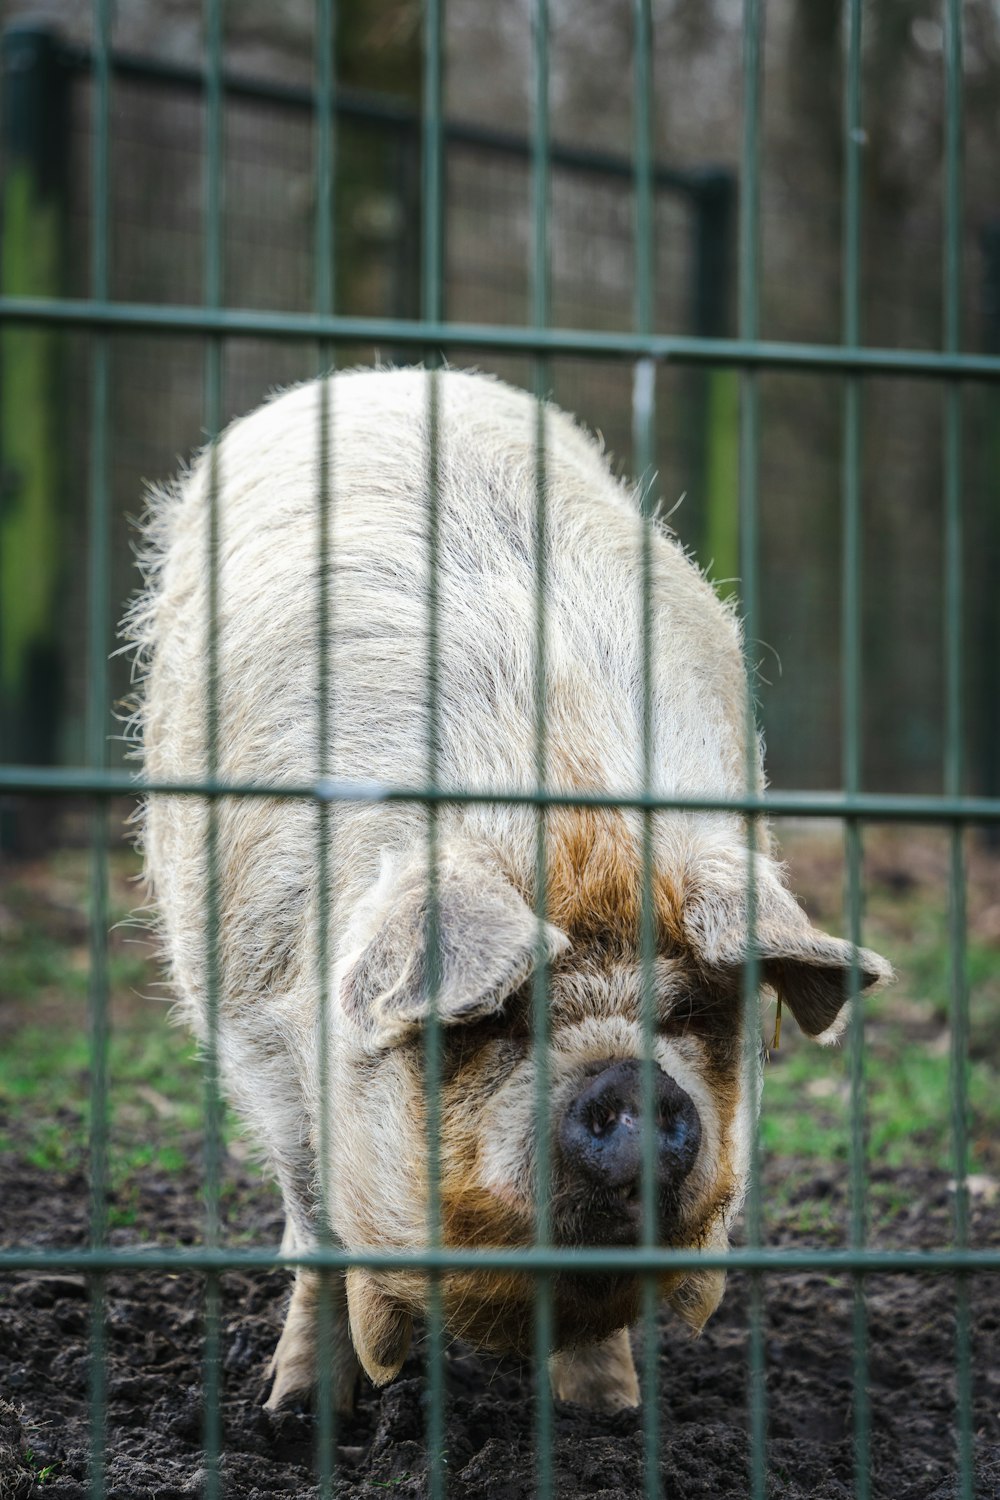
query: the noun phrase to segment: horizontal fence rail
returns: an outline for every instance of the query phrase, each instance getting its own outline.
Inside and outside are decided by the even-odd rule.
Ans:
[[[721,1270],[762,1272],[783,1270],[906,1273],[1000,1271],[1000,1250],[987,1249],[907,1251],[843,1249],[813,1250],[750,1248],[719,1252],[660,1248],[594,1249],[559,1247],[509,1250],[442,1248],[408,1252],[321,1250],[294,1255],[235,1247],[188,1247],[173,1249],[152,1245],[147,1249],[129,1248],[29,1250],[0,1249],[0,1269],[54,1269],[108,1272],[119,1270],[192,1270],[259,1269],[309,1267],[344,1270],[354,1267],[389,1270],[522,1271],[536,1273],[598,1274],[603,1271],[640,1274],[674,1270]]]
[[[860,374],[994,382],[1000,378],[1000,356],[928,350],[914,350],[746,339],[433,321],[345,316],[77,299],[0,297],[0,323],[158,334],[201,334],[217,336],[396,345],[427,351],[465,349],[575,356],[603,359],[647,359],[667,364],[795,370],[804,373]]]
[[[309,784],[197,782],[148,782],[120,773],[73,769],[0,766],[0,791],[42,794],[74,794],[106,797],[149,794],[215,798],[234,797],[274,798],[335,803],[409,802],[436,805],[490,804],[538,807],[583,807],[633,809],[653,812],[680,811],[736,812],[765,816],[966,824],[991,823],[1000,820],[1000,799],[900,794],[793,792],[731,798],[600,794],[431,787],[421,788],[374,783],[336,782],[322,779]]]

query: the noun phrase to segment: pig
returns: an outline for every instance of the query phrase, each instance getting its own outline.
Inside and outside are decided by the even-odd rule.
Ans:
[[[356,799],[224,797],[215,804],[217,1046],[224,1091],[279,1183],[286,1215],[285,1252],[305,1254],[328,1232],[346,1251],[418,1251],[429,1242],[425,1038],[433,1008],[440,1039],[440,1243],[465,1250],[534,1243],[538,1146],[532,1009],[539,966],[546,982],[550,1238],[555,1247],[626,1247],[642,1242],[642,1162],[652,1130],[657,1242],[667,1246],[723,1250],[745,1193],[758,1094],[759,1038],[750,1035],[742,978],[751,941],[763,997],[779,997],[807,1035],[828,1043],[843,1026],[853,949],[813,927],[790,893],[762,819],[753,826],[753,936],[748,911],[749,821],[736,811],[677,809],[644,814],[629,798],[732,799],[763,788],[762,751],[751,717],[740,623],[663,524],[643,520],[637,490],[615,477],[601,444],[556,407],[476,372],[378,368],[343,372],[287,390],[232,426],[175,482],[152,495],[142,560],[145,584],[127,620],[141,686],[138,726],[149,781],[351,786]],[[207,801],[159,793],[146,799],[141,834],[145,868],[178,1009],[203,1040],[209,1029]],[[639,1401],[628,1331],[642,1302],[636,1275],[554,1276],[552,1383],[555,1397],[613,1411]],[[421,1270],[351,1267],[332,1287],[333,1401],[349,1412],[360,1367],[379,1386],[397,1375],[429,1287]],[[487,1351],[531,1351],[534,1286],[527,1272],[459,1269],[440,1276],[446,1330]],[[300,1267],[269,1375],[269,1409],[306,1396],[316,1377],[319,1274]],[[723,1274],[702,1269],[661,1274],[657,1289],[691,1331],[700,1330],[723,1296]],[[540,814],[530,802],[386,800],[378,787],[530,795],[541,775],[555,801]],[[852,960],[865,992],[892,977],[886,960],[863,949]],[[643,1004],[652,1013],[652,1120],[643,1116]],[[209,693],[210,556],[217,574],[215,692]],[[544,508],[542,665],[538,645],[539,504]],[[321,653],[320,571],[325,559],[328,609]],[[543,821],[544,891],[538,891],[538,820]],[[207,732],[212,697],[217,731],[214,765]],[[210,495],[217,497],[217,540],[210,546]],[[329,690],[326,717],[319,712],[324,661]],[[538,742],[539,692],[544,692],[544,744]],[[626,805],[593,805],[596,792]]]

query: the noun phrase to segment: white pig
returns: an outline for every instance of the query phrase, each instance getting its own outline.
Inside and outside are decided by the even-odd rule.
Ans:
[[[643,1139],[653,1130],[658,1239],[669,1246],[723,1248],[744,1193],[757,1087],[750,1078],[741,975],[748,944],[746,820],[737,813],[666,810],[650,818],[654,1119],[642,1113],[642,813],[587,805],[549,807],[544,816],[544,925],[537,916],[537,812],[523,803],[445,802],[437,813],[435,897],[430,896],[427,804],[417,801],[335,801],[323,825],[316,800],[235,796],[218,801],[218,1048],[225,1091],[281,1184],[290,1252],[315,1246],[322,1202],[338,1243],[350,1250],[418,1250],[429,1240],[424,1062],[430,988],[441,1020],[440,1171],[442,1243],[459,1247],[527,1246],[535,1235],[536,1133],[531,984],[541,960],[547,983],[551,1236],[556,1246],[627,1246],[640,1240]],[[152,499],[143,591],[128,620],[144,688],[138,718],[150,780],[311,784],[316,780],[523,794],[538,787],[538,683],[544,681],[544,785],[552,793],[734,798],[763,785],[756,731],[749,730],[740,624],[662,525],[649,526],[646,558],[636,492],[614,478],[599,444],[551,404],[544,409],[544,463],[538,465],[538,405],[528,396],[482,374],[380,369],[346,372],[290,390],[230,427],[210,454]],[[206,802],[163,793],[147,800],[142,843],[170,974],[183,1014],[203,1039],[208,1025]],[[760,824],[755,872],[756,943],[762,987],[785,1001],[805,1033],[829,1041],[841,1026],[852,956],[848,944],[814,929],[788,891]],[[639,1400],[628,1335],[641,1299],[634,1276],[555,1277],[555,1395],[613,1409]],[[419,1271],[350,1270],[335,1289],[334,1398],[349,1410],[359,1365],[379,1384],[398,1372],[428,1285]],[[448,1329],[489,1350],[531,1349],[533,1287],[527,1274],[461,1271],[441,1279]],[[317,1273],[300,1269],[271,1370],[270,1407],[307,1393],[315,1378]],[[719,1304],[721,1273],[664,1274],[661,1293],[696,1331]],[[210,491],[217,489],[217,765],[209,763]],[[320,513],[325,493],[329,506],[327,651],[320,653]],[[539,473],[544,473],[544,655],[539,669],[537,587]],[[329,1153],[323,1170],[319,1007],[326,996]],[[864,989],[891,976],[885,960],[863,949],[857,957]],[[321,664],[326,660],[330,704],[320,745]],[[328,877],[322,911],[319,838],[326,838]],[[643,648],[643,572],[648,579],[649,650]],[[435,541],[436,626],[428,606]],[[428,954],[428,913],[433,901],[437,942]],[[435,386],[436,462],[429,445]]]

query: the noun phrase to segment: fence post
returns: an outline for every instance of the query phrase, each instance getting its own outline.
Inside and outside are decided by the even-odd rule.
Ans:
[[[59,759],[62,708],[63,655],[60,626],[60,600],[64,578],[65,434],[61,371],[63,336],[55,330],[14,327],[0,332],[0,757],[9,761],[45,765]],[[62,291],[66,238],[66,154],[68,87],[56,36],[45,28],[29,25],[8,27],[0,41],[3,89],[0,122],[2,241],[0,284],[5,295],[57,296]],[[0,847],[17,847],[25,842],[24,819],[15,820],[12,807],[0,807]],[[40,827],[36,811],[31,831]]]
[[[982,602],[977,646],[972,655],[978,666],[974,692],[983,714],[981,729],[981,785],[977,790],[981,796],[1000,797],[1000,596],[996,585],[1000,572],[1000,411],[995,386],[989,384],[984,391],[987,413],[983,451],[985,502],[982,554],[979,563],[982,588],[977,591]],[[1000,354],[1000,220],[994,220],[983,227],[981,239],[983,258],[983,351],[993,355]],[[983,833],[991,847],[1000,847],[1000,827],[990,824]]]
[[[738,475],[739,471],[739,378],[735,369],[709,368],[693,371],[694,445],[691,468],[702,517],[698,549],[703,566],[711,562],[713,577],[732,580],[739,571]],[[709,167],[696,175],[694,250],[692,294],[694,333],[702,338],[724,337],[730,332],[732,272],[736,206],[736,181],[730,169]],[[736,585],[728,584],[719,589],[725,596],[734,592]]]

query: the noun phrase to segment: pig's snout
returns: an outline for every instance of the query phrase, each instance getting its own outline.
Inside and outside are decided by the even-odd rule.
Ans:
[[[566,1171],[604,1218],[610,1214],[627,1222],[639,1218],[645,1134],[651,1128],[655,1133],[656,1188],[661,1220],[676,1206],[677,1192],[695,1164],[701,1139],[701,1123],[692,1097],[673,1079],[654,1064],[652,1099],[653,1117],[651,1123],[642,1116],[643,1065],[638,1058],[602,1064],[566,1109],[559,1127],[559,1142]]]

